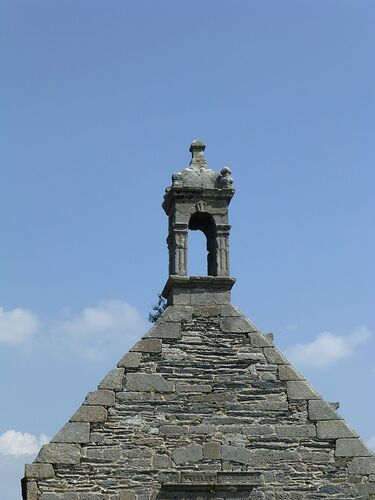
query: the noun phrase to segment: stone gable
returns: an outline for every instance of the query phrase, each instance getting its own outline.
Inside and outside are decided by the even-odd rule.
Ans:
[[[152,328],[120,360],[115,368],[109,372],[51,441],[42,447],[34,463],[26,466],[22,487],[24,500],[160,500],[253,499],[276,500],[332,499],[341,500],[375,498],[375,457],[337,412],[337,405],[325,401],[273,344],[272,334],[264,335],[239,311],[230,304],[230,292],[235,280],[229,274],[229,240],[228,207],[234,192],[230,169],[226,167],[218,174],[208,168],[203,156],[205,146],[200,140],[191,145],[192,159],[189,168],[172,176],[172,186],[167,189],[163,206],[169,218],[169,277],[163,291],[169,305]],[[207,238],[208,276],[188,277],[187,247],[189,230],[202,230]]]

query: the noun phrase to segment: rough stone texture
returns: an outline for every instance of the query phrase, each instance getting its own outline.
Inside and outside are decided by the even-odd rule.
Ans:
[[[108,373],[100,383],[98,386],[99,389],[120,390],[122,390],[123,386],[124,370],[123,368],[115,368]]]
[[[46,479],[54,477],[55,473],[52,465],[47,463],[32,463],[34,464],[29,464],[25,466],[25,477],[27,478],[42,479]]]
[[[23,500],[201,500],[214,497],[218,500],[313,500],[329,498],[335,500],[364,499],[375,493],[374,456],[346,425],[332,405],[321,400],[320,396],[288,362],[274,345],[272,335],[261,333],[255,325],[230,304],[230,293],[235,281],[229,273],[229,226],[228,208],[234,192],[230,168],[225,167],[218,173],[209,168],[204,157],[205,145],[197,139],[190,147],[192,157],[189,167],[172,175],[172,185],[166,189],[163,206],[168,218],[169,277],[162,293],[169,305],[151,330],[118,362],[117,367],[107,375],[51,443],[42,447],[34,463],[26,469],[23,484]],[[206,235],[207,261],[207,276],[188,276],[188,230],[200,230]]]
[[[372,456],[372,452],[368,449],[360,439],[356,438],[343,438],[341,439],[337,439],[336,444],[336,457],[363,457]]]
[[[322,421],[318,421],[316,425],[318,438],[325,439],[333,439],[349,437],[358,437],[356,433],[351,429],[347,425],[343,420],[326,420]]]
[[[313,399],[308,402],[308,414],[310,419],[314,421],[315,420],[334,420],[341,419],[340,415],[333,409],[331,404],[325,401],[318,399]]]
[[[109,390],[105,389],[100,389],[89,393],[86,398],[84,402],[85,405],[92,405],[113,406],[115,403],[115,395],[114,391]]]
[[[68,422],[56,435],[52,440],[52,442],[69,443],[76,443],[83,444],[89,442],[90,432],[90,424],[86,422]]]
[[[315,399],[319,397],[318,393],[305,381],[287,381],[287,395],[289,400],[304,400]]]
[[[71,418],[71,422],[105,422],[107,415],[107,410],[102,406],[92,406],[82,405]]]
[[[148,336],[159,339],[177,339],[181,337],[181,328],[179,323],[167,322],[159,322],[149,331]],[[158,352],[160,351],[155,351]]]
[[[278,368],[278,372],[279,378],[280,380],[291,381],[303,380],[303,376],[294,368],[290,365],[280,365]]]
[[[48,443],[50,444],[43,445],[36,458],[35,462],[39,462],[57,464],[74,464],[79,463],[80,459],[81,446],[78,444],[52,443]]]
[[[142,354],[138,352],[130,352],[126,354],[120,359],[120,360],[117,365],[120,369],[120,367],[127,368],[138,368],[140,364],[142,356]]]
[[[27,481],[36,481],[45,498],[57,499],[72,498],[76,500],[90,499],[117,500],[131,498],[137,499],[196,498],[179,496],[193,485],[198,494],[204,495],[210,485],[217,484],[217,498],[321,499],[359,499],[370,494],[375,474],[375,459],[359,439],[347,434],[352,432],[329,404],[321,400],[317,392],[303,380],[289,380],[293,375],[289,365],[275,363],[276,355],[267,338],[258,332],[247,334],[239,325],[251,324],[246,320],[238,322],[239,316],[227,316],[232,310],[226,304],[223,316],[212,310],[213,316],[182,315],[181,308],[174,315],[173,306],[167,307],[168,318],[185,317],[180,323],[181,338],[161,338],[162,348],[134,354],[141,354],[126,374],[124,389],[120,391],[101,389],[89,395],[68,426],[76,425],[77,443],[52,443],[43,447],[32,467],[43,466],[47,469],[29,469]],[[222,331],[223,317],[236,319],[233,331]],[[90,427],[90,441],[79,443],[80,435]],[[226,490],[220,490],[220,485],[231,485],[231,496],[226,498]],[[91,405],[87,402],[112,402],[107,411],[103,405]],[[55,477],[44,476],[42,470],[56,473]],[[25,499],[41,500],[30,495]],[[72,426],[68,435],[74,435]]]
[[[160,339],[156,338],[147,338],[138,342],[131,350],[131,352],[156,353],[160,353],[162,349],[162,343]]]
[[[174,391],[174,384],[166,380],[162,375],[158,374],[138,373],[140,374],[128,374],[126,382],[126,389],[130,391],[154,392],[170,392]]]

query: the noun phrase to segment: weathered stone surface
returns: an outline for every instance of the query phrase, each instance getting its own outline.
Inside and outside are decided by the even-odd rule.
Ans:
[[[221,314],[220,310],[220,306],[194,306],[193,311],[193,317],[196,318],[207,318],[211,317],[220,316]]]
[[[182,321],[188,321],[192,319],[193,308],[189,306],[181,306],[175,305],[173,306],[168,306],[162,314],[160,321],[165,322],[176,322],[180,323]]]
[[[250,341],[250,345],[253,347],[263,348],[264,347],[272,347],[272,344],[269,339],[268,339],[258,331],[253,331],[247,335]]]
[[[27,482],[24,482],[22,485],[23,490],[26,494],[26,500],[39,500],[38,496],[38,487],[36,482],[27,480]]]
[[[363,457],[372,456],[372,453],[364,444],[359,438],[343,438],[341,439],[337,439],[336,444],[336,448],[335,455],[338,457]]]
[[[220,305],[220,314],[223,318],[226,317],[242,317],[243,315],[239,309],[231,304]]]
[[[55,472],[53,466],[47,463],[34,463],[25,466],[25,477],[27,478],[42,479],[46,479],[51,478],[55,476]]]
[[[177,465],[189,462],[194,462],[199,461],[203,459],[203,455],[202,446],[193,444],[188,446],[174,449],[172,453],[172,458],[175,464]]]
[[[177,392],[186,393],[208,393],[212,391],[212,386],[207,384],[182,384],[180,383],[176,385],[176,390]]]
[[[80,459],[80,453],[81,447],[77,444],[55,443],[48,443],[50,444],[43,445],[35,461],[38,463],[42,462],[54,464],[74,464],[79,463]]]
[[[176,471],[177,472],[160,472],[158,475],[158,479],[159,483],[163,485],[172,484],[176,484],[180,482],[180,472]]]
[[[123,388],[124,370],[123,368],[118,368],[111,370],[104,378],[100,383],[98,386],[99,389],[120,390]]]
[[[68,422],[56,435],[52,440],[52,442],[69,443],[88,443],[90,436],[90,424],[85,422]]]
[[[311,420],[336,420],[341,418],[328,402],[320,399],[311,399],[308,403],[308,415]]]
[[[42,493],[41,498],[40,500],[78,500],[78,494],[73,492],[66,492],[64,493]]]
[[[303,380],[304,378],[295,368],[290,365],[279,365],[278,368],[278,372],[279,378],[280,380],[289,381],[294,381]]]
[[[152,457],[152,466],[157,469],[171,469],[175,466],[171,459],[170,459],[168,455],[164,454],[157,454]]]
[[[173,383],[166,380],[159,374],[135,373],[129,373],[126,378],[126,389],[130,391],[142,391],[149,392],[153,391],[160,392],[172,392],[176,389]]]
[[[276,425],[276,432],[277,436],[281,437],[285,437],[292,438],[292,437],[299,438],[316,437],[316,429],[314,425],[310,424],[306,424],[298,425],[290,424],[288,425]]]
[[[104,422],[107,417],[107,410],[102,406],[94,406],[82,405],[71,418],[71,422]]]
[[[224,461],[230,461],[237,462],[243,464],[247,464],[251,457],[251,452],[243,446],[234,446],[222,445],[221,448],[221,456]]]
[[[160,339],[156,338],[146,338],[142,340],[141,340],[135,344],[135,346],[129,351],[133,352],[152,353],[161,353],[162,349],[162,343]]]
[[[185,435],[187,434],[189,430],[188,426],[180,425],[175,425],[167,424],[165,425],[161,425],[159,429],[160,434],[163,435],[167,436],[176,435]]]
[[[315,399],[319,398],[319,394],[305,381],[286,381],[287,389],[287,396],[289,400],[304,400]]]
[[[225,317],[221,320],[220,325],[221,329],[226,333],[246,333],[256,331],[256,327],[252,324],[244,317]]]
[[[289,363],[286,359],[282,354],[282,353],[275,348],[271,347],[266,347],[262,350],[266,358],[269,363],[278,364],[289,364]]]
[[[134,491],[130,490],[121,490],[119,494],[119,500],[137,500],[137,497]]]
[[[115,403],[115,392],[110,390],[104,389],[100,389],[93,392],[89,392],[84,402],[85,405],[92,405],[113,406]]]
[[[91,427],[90,443],[82,443],[82,459],[76,456],[77,465],[40,461],[40,465],[56,464],[56,477],[38,480],[42,493],[73,492],[82,500],[81,494],[101,495],[104,500],[120,500],[120,491],[136,495],[137,500],[147,500],[160,497],[157,481],[161,478],[172,496],[176,484],[178,493],[185,489],[183,485],[206,485],[204,479],[216,477],[216,485],[241,485],[248,498],[255,498],[252,492],[282,498],[301,500],[340,495],[346,499],[359,500],[357,483],[375,477],[371,463],[353,462],[355,458],[366,460],[357,449],[357,456],[343,456],[344,443],[339,441],[354,438],[333,437],[331,425],[340,426],[342,421],[330,405],[321,401],[314,390],[302,380],[279,380],[292,377],[289,366],[268,361],[262,351],[271,347],[263,343],[270,341],[259,333],[224,332],[219,328],[223,316],[203,315],[181,322],[181,339],[164,339],[162,353],[131,352],[138,356],[139,367],[126,369],[125,386],[122,390],[101,389],[89,395],[85,402],[115,402],[111,405],[84,404],[84,408],[109,408],[106,422],[74,422]],[[343,484],[346,488],[340,493],[332,493]],[[267,353],[273,356],[272,347]],[[320,434],[316,437],[317,426]]]
[[[349,463],[348,468],[349,472],[352,474],[366,475],[369,474],[375,474],[375,457],[356,457]]]
[[[159,322],[149,331],[148,336],[149,337],[160,339],[179,339],[181,336],[181,328],[180,323],[166,322]],[[161,351],[156,351],[159,352]]]
[[[205,460],[216,460],[220,459],[221,455],[221,447],[220,442],[211,441],[206,443],[203,446],[203,456]]]
[[[351,437],[357,437],[357,434],[351,429],[347,425],[343,420],[325,420],[323,421],[318,421],[316,425],[317,431],[317,437],[320,439],[333,439]]]
[[[142,353],[138,352],[129,352],[123,356],[117,364],[118,367],[127,368],[138,368],[140,365],[141,360],[142,356]]]

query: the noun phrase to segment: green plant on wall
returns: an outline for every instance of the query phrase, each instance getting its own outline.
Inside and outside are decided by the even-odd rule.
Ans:
[[[213,485],[209,488],[208,493],[211,495],[215,495],[217,491],[216,490],[216,485]]]

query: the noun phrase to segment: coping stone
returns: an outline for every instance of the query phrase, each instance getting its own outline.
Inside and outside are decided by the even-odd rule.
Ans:
[[[230,304],[225,304],[220,306],[220,313],[222,317],[243,317],[243,315],[240,310],[236,307]]]
[[[256,330],[255,326],[251,324],[248,320],[243,317],[225,317],[220,320],[220,327],[224,333],[248,333]]]
[[[372,452],[369,450],[359,438],[341,438],[336,440],[336,445],[335,456],[340,457],[362,457],[373,456]]]
[[[36,463],[44,462],[54,464],[76,464],[80,462],[80,455],[81,447],[79,444],[57,443],[48,443],[50,444],[43,445],[38,454],[35,461]]]
[[[316,425],[317,429],[317,435],[318,439],[333,439],[351,437],[358,437],[358,435],[342,420],[328,420],[318,421]]]
[[[90,434],[90,424],[86,422],[67,422],[63,427],[55,436],[52,440],[52,442],[85,444],[89,442]]]
[[[26,491],[26,499],[29,500],[39,500],[38,489],[37,483],[34,481],[26,481],[25,487]]]
[[[73,422],[104,422],[107,417],[107,410],[102,406],[96,406],[82,405],[75,413],[70,420]]]
[[[371,474],[375,474],[375,457],[356,457],[348,464],[348,469],[349,473],[356,474],[364,475]]]
[[[263,350],[265,356],[268,362],[269,363],[274,364],[278,364],[285,365],[283,364],[289,365],[288,361],[276,348],[272,347],[264,347]]]
[[[93,392],[89,392],[84,402],[84,405],[94,405],[113,406],[115,403],[115,392],[107,389],[100,389]]]
[[[50,478],[55,477],[55,472],[52,464],[46,463],[35,463],[31,464],[25,464],[25,477],[27,478],[42,479],[46,479]]]
[[[181,327],[180,323],[164,322],[159,322],[148,332],[147,337],[151,338],[164,339],[177,339],[181,338]],[[161,352],[160,350],[156,352]]]
[[[262,334],[258,331],[253,331],[255,332],[251,332],[247,335],[250,341],[250,345],[253,347],[261,348],[266,347],[272,347],[272,344],[269,339],[268,339]]]
[[[124,355],[117,364],[117,367],[122,368],[138,368],[140,365],[142,354],[141,352],[129,352]]]
[[[116,368],[112,370],[103,378],[103,379],[98,386],[99,389],[120,390],[122,390],[123,386],[124,370],[124,368]]]
[[[342,417],[332,408],[331,404],[321,399],[312,399],[308,401],[308,414],[310,419],[314,421],[323,420],[333,420],[342,419]]]
[[[157,353],[161,353],[162,349],[162,343],[160,339],[156,338],[145,338],[136,343],[134,347],[130,349],[130,352]]]
[[[279,365],[278,368],[278,375],[280,380],[287,381],[291,381],[304,380],[304,378],[293,366],[289,365]]]
[[[287,389],[287,396],[289,400],[303,400],[316,399],[320,396],[311,385],[305,381],[286,381]]]

